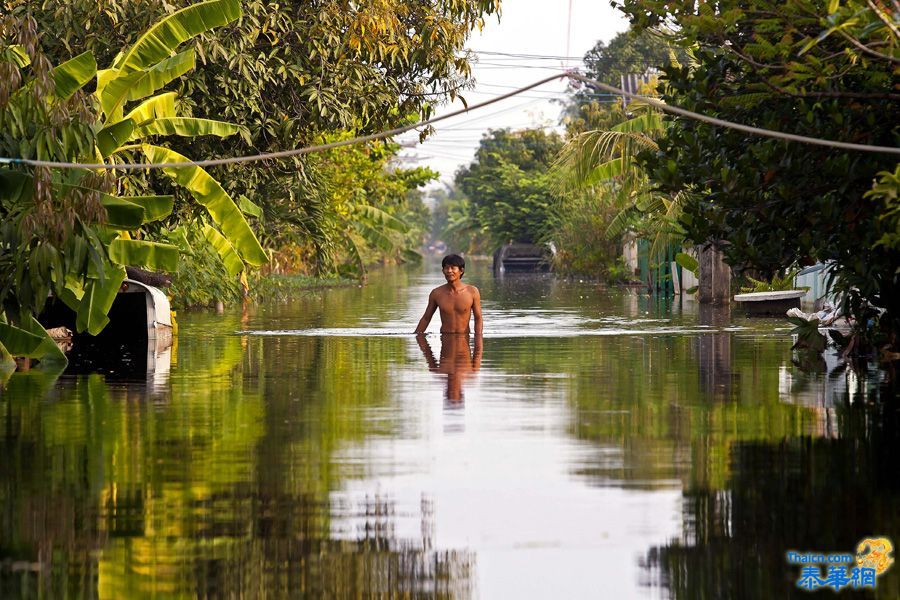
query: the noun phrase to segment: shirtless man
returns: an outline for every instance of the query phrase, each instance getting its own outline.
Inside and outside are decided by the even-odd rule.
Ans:
[[[475,286],[463,284],[461,280],[465,270],[465,261],[460,255],[452,254],[442,259],[442,271],[447,283],[436,288],[430,293],[426,309],[415,330],[416,335],[424,333],[436,310],[440,309],[441,324],[440,334],[466,334],[470,332],[469,326],[470,314],[474,315],[475,336],[481,337],[483,327],[480,294]]]

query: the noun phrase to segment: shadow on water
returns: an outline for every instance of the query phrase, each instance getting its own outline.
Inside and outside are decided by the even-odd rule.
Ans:
[[[584,597],[606,592],[616,597],[761,598],[803,597],[795,585],[799,569],[784,561],[787,550],[852,552],[860,538],[884,534],[900,544],[897,402],[881,393],[879,374],[836,369],[808,374],[793,364],[787,327],[636,293],[546,277],[496,281],[475,264],[465,275],[482,290],[487,322],[483,343],[465,336],[408,336],[440,274],[425,270],[389,270],[367,287],[334,290],[218,316],[202,313],[181,315],[181,332],[164,379],[131,379],[126,370],[10,373],[0,392],[0,598],[425,596],[432,597]],[[879,576],[875,598],[900,597],[900,567]]]

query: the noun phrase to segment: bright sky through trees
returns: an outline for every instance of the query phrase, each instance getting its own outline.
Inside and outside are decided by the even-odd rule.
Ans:
[[[571,0],[571,29],[569,34],[569,0],[503,0],[501,19],[489,18],[482,32],[473,34],[467,47],[478,53],[478,62],[472,66],[477,87],[462,93],[470,105],[490,99],[531,83],[557,70],[580,65],[582,56],[601,39],[607,42],[618,33],[627,29],[627,21],[604,0]],[[555,98],[562,98],[567,84],[560,80],[473,113],[455,118],[439,125],[436,133],[421,145],[417,144],[417,134],[410,133],[400,137],[401,142],[415,146],[403,152],[414,164],[433,168],[441,173],[441,181],[449,182],[459,166],[470,163],[481,137],[489,128],[520,128],[557,125],[561,105],[551,102]],[[438,114],[462,108],[463,104],[458,99],[454,104],[439,109]]]

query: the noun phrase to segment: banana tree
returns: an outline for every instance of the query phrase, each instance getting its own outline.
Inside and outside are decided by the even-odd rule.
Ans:
[[[194,50],[176,52],[181,45],[201,33],[240,18],[240,0],[211,0],[190,6],[164,18],[118,55],[109,69],[98,71],[93,57],[86,52],[53,69],[39,52],[34,22],[17,23],[0,19],[0,34],[13,30],[25,43],[0,46],[0,64],[12,77],[0,77],[0,154],[7,157],[91,163],[95,162],[122,163],[142,154],[149,162],[186,163],[189,159],[155,142],[162,137],[228,136],[247,131],[231,123],[178,116],[175,93],[158,91],[194,66]],[[115,175],[80,169],[24,169],[13,166],[0,169],[0,276],[0,361],[12,355],[66,361],[35,319],[51,291],[77,314],[76,328],[96,336],[108,322],[107,314],[125,276],[125,265],[171,272],[177,268],[178,249],[175,245],[139,239],[144,224],[167,217],[173,209],[173,196],[114,197]],[[197,166],[165,168],[164,174],[184,189],[207,211],[206,237],[235,275],[244,269],[244,264],[260,266],[267,258],[240,209],[214,178]],[[92,98],[82,88],[96,78],[96,91]],[[21,70],[30,67],[30,79],[23,77]]]
[[[655,254],[680,237],[677,220],[685,195],[667,196],[654,190],[646,174],[636,163],[635,156],[643,150],[658,151],[656,139],[664,133],[668,125],[660,112],[646,105],[634,104],[630,107],[637,115],[607,130],[588,131],[575,137],[566,144],[554,166],[557,184],[555,193],[563,199],[569,192],[591,190],[599,202],[607,202],[619,210],[609,223],[606,232],[608,236],[620,235],[637,221],[641,230],[653,238],[651,252]]]

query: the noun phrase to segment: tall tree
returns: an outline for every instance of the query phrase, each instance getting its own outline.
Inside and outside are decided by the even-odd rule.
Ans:
[[[629,30],[616,35],[608,44],[600,40],[584,56],[584,75],[609,85],[620,86],[620,77],[632,75],[651,75],[673,61],[684,63],[688,57],[685,49],[677,46],[665,35],[654,30]],[[620,97],[579,84],[564,108],[563,117],[569,131],[577,133],[592,129],[607,129],[626,119],[621,113],[622,101]]]
[[[455,0],[448,2],[397,2],[393,0],[324,0],[320,2],[243,0],[244,17],[233,26],[208,34],[194,46],[203,68],[188,75],[179,85],[185,108],[196,117],[223,118],[248,126],[250,145],[243,139],[197,140],[175,150],[205,157],[275,151],[317,143],[340,132],[369,133],[405,123],[410,116],[428,116],[438,102],[455,97],[470,81],[469,57],[462,50],[469,33],[499,11],[499,0]],[[324,266],[339,247],[322,217],[329,209],[321,190],[329,185],[314,159],[301,159],[234,166],[216,171],[230,195],[245,195],[263,208],[262,229],[270,247],[296,239],[297,229],[316,248]],[[141,0],[106,1],[84,0],[36,5],[24,0],[4,0],[4,8],[15,13],[29,11],[37,19],[51,57],[68,53],[71,48],[91,49],[101,62],[112,59],[116,48],[133,40],[134,32],[191,1]]]
[[[761,137],[677,117],[655,151],[642,153],[640,160],[657,186],[670,192],[691,191],[681,221],[691,239],[699,243],[720,242],[732,267],[771,274],[797,263],[830,262],[847,311],[856,317],[860,330],[856,341],[898,347],[900,338],[900,248],[881,241],[897,221],[888,217],[890,193],[867,195],[880,172],[893,172],[898,164],[895,155],[841,149]],[[665,68],[665,101],[711,116],[783,132],[868,145],[896,147],[900,141],[900,96],[894,87],[900,57],[895,16],[876,1],[812,2],[805,0],[701,3],[625,0],[617,3],[639,29],[667,25],[676,44],[696,47],[697,66]],[[895,185],[885,174],[880,178],[884,187]],[[871,308],[872,304],[887,310],[883,315]]]
[[[515,131],[503,130],[492,130],[482,138],[473,163],[459,171],[456,176],[456,184],[469,200],[469,220],[477,228],[487,233],[495,244],[511,241],[535,243],[540,240],[546,228],[553,201],[549,168],[562,145],[560,135],[539,129]]]

